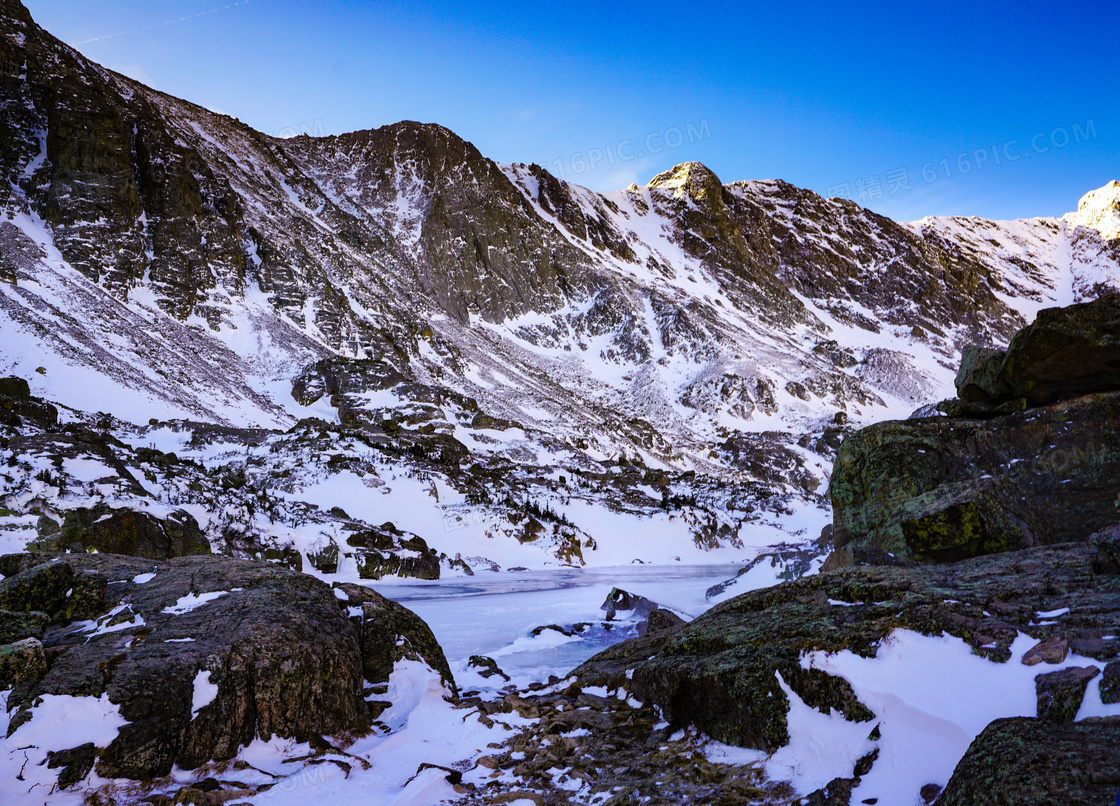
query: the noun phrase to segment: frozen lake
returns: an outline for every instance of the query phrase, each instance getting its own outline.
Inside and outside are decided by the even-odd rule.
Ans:
[[[608,631],[599,626],[605,617],[601,607],[613,586],[645,597],[692,619],[710,607],[704,596],[710,586],[734,576],[742,564],[686,566],[643,565],[581,569],[542,569],[520,572],[480,572],[476,576],[433,580],[382,580],[372,585],[377,591],[413,610],[429,624],[444,650],[455,676],[465,688],[499,688],[506,683],[499,678],[479,679],[465,665],[472,654],[492,657],[519,686],[554,675],[562,676],[605,647],[636,634],[636,626],[621,614]],[[571,639],[552,629],[533,637],[533,628],[552,624],[567,628],[584,621],[596,625]]]

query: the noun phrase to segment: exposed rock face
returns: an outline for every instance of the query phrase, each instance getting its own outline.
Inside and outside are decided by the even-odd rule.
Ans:
[[[850,436],[840,448],[830,484],[837,551],[829,562],[834,566],[852,562],[945,561],[1035,545],[1085,540],[1120,521],[1114,480],[1120,477],[1120,304],[1120,295],[1108,295],[1092,303],[1040,312],[1037,322],[1017,333],[1006,352],[966,351],[956,383],[965,402],[943,407],[962,416],[879,423]]]
[[[396,662],[407,659],[422,661],[439,673],[451,690],[456,692],[456,685],[444,653],[427,624],[418,616],[403,606],[384,597],[372,590],[352,583],[342,583],[337,587],[349,597],[349,602],[361,608],[361,616],[352,617],[359,620],[362,663],[365,679],[372,683],[387,682]]]
[[[966,402],[997,404],[1021,398],[1031,407],[1049,404],[1091,393],[1120,389],[1120,294],[1108,294],[1093,302],[1040,311],[1035,321],[1015,335],[1006,351],[987,351],[974,347],[966,351],[956,381],[959,397]]]
[[[79,508],[67,511],[62,527],[52,534],[45,534],[38,543],[39,550],[46,552],[97,550],[101,552],[134,556],[155,560],[165,560],[172,557],[210,553],[210,546],[192,515],[182,510],[172,513],[165,518],[157,518],[145,512],[126,509],[115,510],[102,504],[91,508]]]
[[[832,707],[854,720],[871,719],[871,713],[856,699],[847,681],[801,665],[803,652],[849,650],[867,656],[875,655],[877,643],[896,629],[904,628],[930,635],[948,634],[961,637],[979,654],[999,663],[1010,659],[1010,646],[1020,631],[1040,640],[1058,638],[1081,654],[1104,662],[1119,656],[1120,578],[1095,576],[1091,568],[1093,550],[1085,544],[1072,544],[979,557],[951,565],[857,568],[812,576],[741,595],[714,607],[688,624],[621,643],[597,655],[574,672],[583,685],[620,685],[645,702],[658,705],[673,726],[694,725],[720,741],[772,751],[786,743],[788,699],[775,674],[806,703],[826,713]],[[1084,616],[1038,626],[1035,614],[1064,607]]]
[[[208,556],[175,558],[163,563],[97,553],[40,564],[0,582],[0,594],[22,592],[30,606],[57,613],[41,644],[33,638],[1,650],[3,674],[13,683],[11,733],[33,717],[36,697],[46,694],[99,697],[105,693],[127,722],[109,745],[51,765],[81,771],[86,756],[96,757],[99,775],[148,779],[168,774],[173,764],[188,770],[212,759],[228,759],[256,736],[308,737],[368,728],[373,714],[364,697],[364,681],[385,682],[396,660],[410,656],[432,664],[454,685],[445,660],[428,627],[412,613],[358,586],[349,586],[364,612],[355,625],[346,612],[347,604],[323,583],[277,565]],[[80,593],[74,580],[93,574],[105,582],[91,620],[74,624],[65,606]],[[22,657],[18,668],[7,659]]]
[[[1069,804],[1073,806],[1109,806],[1115,802],[1120,784],[1120,717],[1110,717],[1067,724],[1054,724],[1040,719],[1016,718],[995,720],[974,740],[937,802],[938,806],[973,806],[980,803],[999,803],[1008,806],[1033,806],[1037,804]]]
[[[1120,477],[1120,392],[1090,395],[1051,406],[984,420],[943,417],[877,424],[851,435],[840,448],[830,485],[834,514],[834,546],[859,562],[891,562],[891,558],[948,561],[1027,546],[1087,540],[1094,533],[1117,522],[1115,479]]]

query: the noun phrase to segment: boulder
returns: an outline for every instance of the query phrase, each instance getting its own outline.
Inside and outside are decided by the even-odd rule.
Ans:
[[[681,617],[669,610],[659,607],[657,607],[649,613],[645,633],[654,633],[674,628],[682,625],[686,622]]]
[[[966,402],[997,404],[1020,398],[1025,400],[1027,406],[1041,406],[1091,393],[1120,389],[1120,294],[1112,292],[1092,302],[1039,311],[1034,323],[1016,333],[1005,352],[971,347],[964,352],[956,383],[959,397]]]
[[[15,376],[0,378],[0,425],[7,425],[17,427],[25,420],[45,428],[58,424],[58,411],[54,405],[40,398],[31,395],[29,384],[25,379]]]
[[[1115,802],[1120,784],[1120,717],[1089,719],[1074,723],[1057,724],[1040,719],[1019,717],[995,720],[972,742],[937,801],[937,806],[972,806],[983,803],[998,803],[1002,806],[1036,806],[1040,804],[1061,804],[1065,806],[1110,806]]]
[[[42,677],[48,668],[42,643],[37,638],[27,638],[16,642],[0,646],[0,690],[8,689],[18,685],[32,682]]]
[[[1089,682],[1100,674],[1100,669],[1095,666],[1072,667],[1036,676],[1037,716],[1053,722],[1073,722],[1080,707]]]
[[[839,449],[829,489],[833,507],[835,556],[829,567],[857,562],[948,561],[1031,546],[1088,540],[1090,536],[1117,523],[1115,479],[1120,478],[1120,392],[1093,394],[1050,406],[990,419],[937,418],[877,423],[850,436]]]
[[[74,570],[68,563],[56,560],[34,566],[0,581],[0,609],[23,613],[41,612],[53,615],[60,612],[64,607],[74,579]]]
[[[97,771],[101,776],[145,779],[167,775],[174,766],[190,770],[212,759],[228,759],[257,736],[304,737],[365,729],[370,723],[369,709],[363,698],[363,666],[358,634],[327,584],[274,564],[212,556],[181,557],[157,564],[137,558],[102,554],[82,554],[37,566],[0,583],[43,592],[33,604],[64,615],[67,589],[58,590],[64,578],[77,579],[94,574],[109,581],[99,618],[48,630],[42,642],[51,666],[36,682],[16,687],[9,701],[12,732],[34,717],[35,699],[44,694],[107,696],[128,722],[110,744],[97,750]],[[54,585],[27,586],[30,577],[49,578]],[[211,686],[216,687],[207,698],[198,699]]]
[[[601,608],[606,614],[606,621],[612,621],[620,611],[630,613],[633,617],[644,621],[657,606],[655,602],[639,595],[633,594],[618,588],[612,588]]]
[[[1022,632],[1040,641],[1057,637],[1071,646],[1094,648],[1098,661],[1116,658],[1120,645],[1104,638],[1120,634],[1120,577],[1092,574],[1093,549],[1084,543],[988,555],[949,565],[876,566],[852,568],[810,576],[742,594],[717,605],[689,623],[617,644],[593,657],[573,672],[581,685],[621,686],[645,703],[659,706],[673,729],[693,725],[719,741],[771,752],[788,742],[788,697],[778,677],[806,703],[826,713],[833,708],[855,721],[871,719],[871,712],[856,698],[848,681],[801,665],[805,653],[816,650],[874,655],[880,642],[900,627],[933,636],[944,634],[960,637],[979,655],[1000,663],[1011,659],[1011,645]],[[1040,625],[1036,614],[1066,607],[1078,617]]]
[[[360,650],[365,679],[372,683],[387,682],[396,662],[403,660],[420,660],[437,672],[457,697],[457,687],[443,651],[428,625],[412,611],[366,587],[352,583],[338,583],[335,588],[348,596],[347,602],[350,607],[360,607],[361,615],[353,617],[360,629]]]
[[[143,511],[128,509],[113,509],[103,504],[90,508],[78,508],[67,511],[60,530],[41,529],[37,546],[45,552],[85,551],[96,550],[105,553],[120,554],[159,560],[188,555],[210,553],[210,545],[194,518],[187,512],[178,509],[162,519]]]
[[[830,482],[836,551],[825,567],[834,568],[857,562],[955,561],[969,557],[1037,545],[1088,540],[1092,534],[1116,525],[1117,501],[1114,479],[1120,478],[1120,294],[1110,293],[1093,302],[1041,311],[1033,324],[1016,333],[1006,351],[975,347],[965,349],[956,383],[960,398],[937,407],[952,416],[880,423],[853,434],[841,445]],[[1114,545],[1103,541],[1098,573],[1109,573],[1116,564]]]
[[[41,612],[17,612],[6,610],[0,610],[0,644],[11,643],[28,637],[42,639],[50,622],[48,614]]]

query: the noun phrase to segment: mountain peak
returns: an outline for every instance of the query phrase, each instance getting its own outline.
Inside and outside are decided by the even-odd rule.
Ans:
[[[1078,224],[1098,230],[1103,237],[1110,240],[1120,238],[1120,181],[1113,180],[1102,187],[1085,194],[1079,202],[1077,212],[1071,215]]]
[[[687,162],[680,164],[669,170],[656,175],[647,186],[651,188],[661,188],[669,191],[678,198],[688,197],[697,202],[706,203],[722,197],[722,182],[709,168],[698,162]]]

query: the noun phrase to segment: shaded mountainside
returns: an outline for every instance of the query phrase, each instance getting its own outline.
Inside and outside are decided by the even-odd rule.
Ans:
[[[692,472],[708,486],[731,485],[690,533],[702,543],[724,544],[762,499],[777,513],[795,499],[819,506],[845,419],[858,423],[905,415],[946,395],[958,352],[968,343],[1003,344],[1041,306],[1118,284],[1110,185],[1067,219],[1001,223],[962,218],[900,225],[843,200],[829,200],[779,181],[725,183],[698,162],[680,165],[642,186],[603,195],[566,183],[536,165],[499,166],[441,126],[409,122],[334,137],[278,139],[95,65],[35,25],[21,3],[8,1],[0,18],[0,137],[6,182],[0,190],[0,324],[5,334],[0,370],[30,379],[37,395],[86,412],[101,411],[138,425],[155,418],[285,430],[309,415],[357,429],[404,452],[441,457],[442,476],[463,502],[488,503],[459,473],[477,466],[476,480],[507,476],[511,467],[536,480],[532,497],[541,507],[562,506],[556,473],[603,472],[602,463],[636,463],[655,500],[704,496],[705,490],[657,481]],[[818,531],[828,515],[786,529]]]

